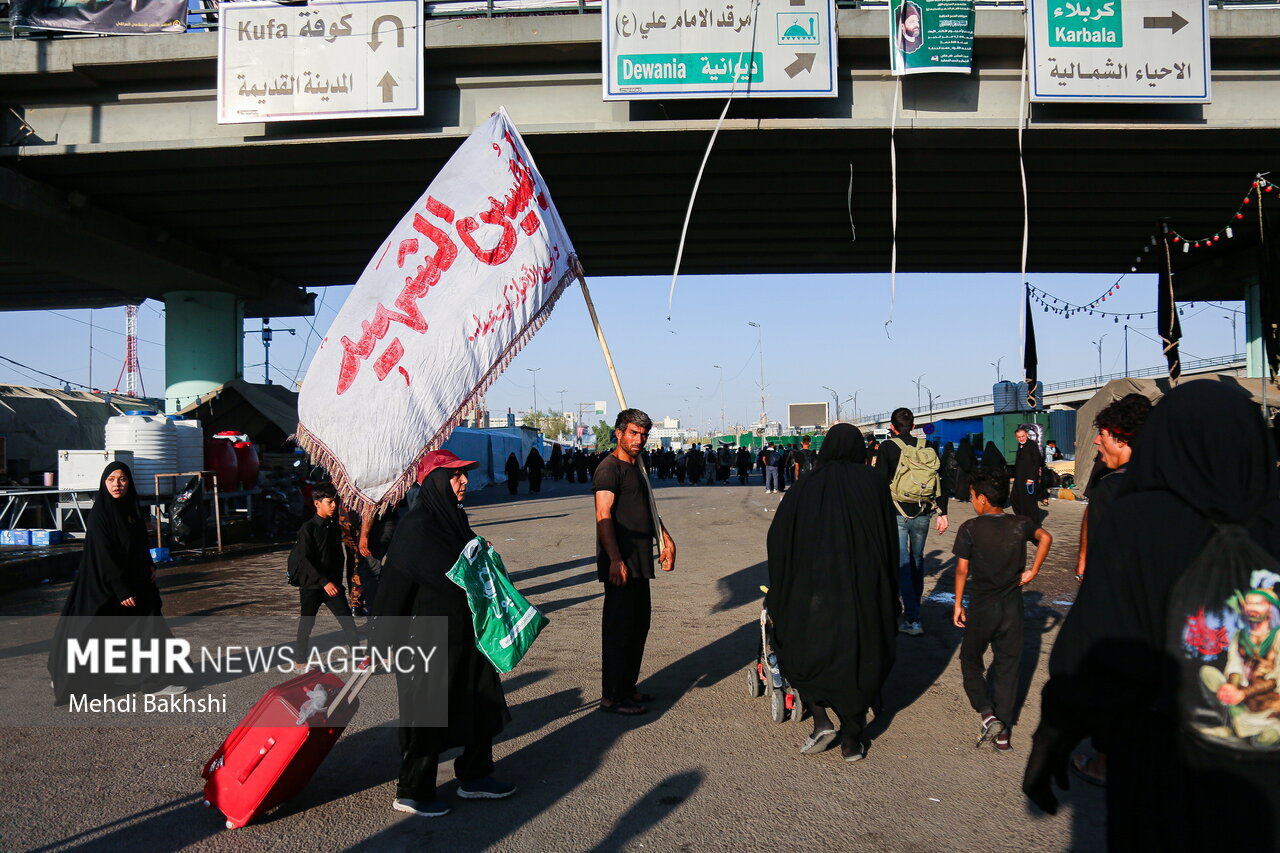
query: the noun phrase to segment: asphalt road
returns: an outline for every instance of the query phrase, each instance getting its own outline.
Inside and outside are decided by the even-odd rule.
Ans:
[[[1057,539],[1046,570],[1029,586],[1023,672],[1027,694],[1011,755],[974,747],[979,722],[964,698],[956,655],[961,631],[950,625],[953,533],[972,511],[955,505],[948,534],[928,536],[924,638],[898,637],[898,661],[886,687],[886,715],[872,724],[868,760],[848,766],[836,750],[813,757],[797,753],[809,724],[771,722],[766,700],[747,698],[745,670],[755,657],[767,528],[781,496],[765,494],[757,476],[745,487],[658,485],[662,513],[680,548],[677,570],[655,581],[653,621],[641,687],[659,697],[646,717],[628,719],[597,712],[600,585],[595,579],[593,515],[586,486],[546,482],[541,496],[508,498],[504,487],[490,487],[469,499],[474,529],[495,543],[518,585],[552,622],[517,670],[504,679],[514,721],[495,748],[499,774],[521,788],[509,801],[460,801],[455,795],[451,761],[441,765],[441,795],[456,806],[449,817],[423,820],[391,811],[397,768],[394,686],[389,676],[375,677],[364,692],[360,713],[302,794],[251,826],[228,832],[219,814],[202,807],[200,768],[253,701],[281,675],[208,676],[194,691],[227,695],[228,710],[195,726],[67,727],[67,710],[52,708],[43,664],[68,583],[11,593],[0,600],[0,653],[7,673],[0,690],[8,721],[0,732],[0,846],[7,850],[256,850],[749,851],[1024,851],[1097,850],[1103,847],[1101,791],[1076,784],[1056,817],[1029,813],[1018,787],[1035,723],[1049,650],[1076,589],[1071,576],[1081,505],[1054,501],[1046,525]],[[161,585],[174,633],[197,642],[283,643],[292,639],[297,617],[296,592],[284,583],[285,552],[162,570]],[[324,646],[342,639],[329,613],[320,611],[315,637]]]

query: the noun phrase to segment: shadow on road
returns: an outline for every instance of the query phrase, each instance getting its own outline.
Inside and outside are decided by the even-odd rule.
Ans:
[[[607,753],[624,733],[659,721],[671,703],[688,690],[710,687],[741,670],[754,655],[754,623],[749,623],[654,672],[641,686],[659,697],[645,717],[625,718],[584,710],[595,706],[593,702],[584,706],[579,689],[561,691],[513,708],[513,725],[532,724],[518,731],[535,731],[549,720],[576,715],[568,724],[498,760],[497,775],[520,785],[520,793],[503,804],[458,802],[455,814],[438,825],[425,826],[422,820],[404,819],[349,849],[376,851],[422,845],[428,834],[447,838],[452,849],[484,849],[501,841],[551,809],[599,769]],[[661,821],[701,784],[701,773],[679,773],[635,800],[607,837],[594,850],[617,850],[625,839],[635,837]],[[398,755],[392,729],[384,756],[389,779],[397,767]],[[453,782],[442,787],[441,795],[452,800]],[[487,817],[478,818],[482,808]]]
[[[751,603],[758,603],[764,598],[759,586],[768,584],[767,561],[763,561],[725,576],[716,582],[722,597],[711,612],[723,612]]]

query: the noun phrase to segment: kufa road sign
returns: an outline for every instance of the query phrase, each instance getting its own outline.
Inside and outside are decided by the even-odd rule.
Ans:
[[[1210,66],[1207,5],[1203,0],[1031,0],[1031,64],[1033,80],[1032,101],[1192,102],[1205,104],[1211,100]]]
[[[346,2],[313,1],[304,6],[284,6],[273,3],[222,3],[219,36],[218,75],[218,124],[335,118],[423,115],[423,46],[420,26],[424,16],[421,0],[350,0]]]
[[[718,97],[732,93],[736,97],[834,97],[837,93],[836,34],[834,0],[744,0],[697,7],[692,0],[604,0],[602,13],[603,83],[604,100],[625,100]]]

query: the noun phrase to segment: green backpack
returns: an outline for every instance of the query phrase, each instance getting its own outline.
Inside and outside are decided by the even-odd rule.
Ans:
[[[466,593],[472,615],[477,647],[501,674],[509,672],[517,665],[549,620],[517,591],[510,579],[500,556],[486,540],[478,536],[467,544],[447,576]]]
[[[935,450],[925,442],[918,446],[908,444],[902,439],[896,437],[890,440],[900,448],[901,455],[890,485],[890,494],[895,503],[931,503],[939,493],[939,474],[940,462]]]

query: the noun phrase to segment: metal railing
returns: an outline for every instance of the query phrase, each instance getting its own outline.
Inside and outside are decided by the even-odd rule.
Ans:
[[[1041,393],[1046,396],[1051,393],[1086,387],[1100,387],[1113,380],[1125,378],[1141,378],[1167,375],[1168,367],[1161,365],[1132,371],[1090,376],[1042,385]],[[1244,367],[1246,357],[1244,353],[1235,354],[1195,360],[1183,363],[1183,375],[1210,371],[1215,368],[1228,367]],[[932,405],[932,412],[938,413],[969,406],[994,402],[991,392],[985,394],[938,403]],[[864,426],[888,422],[891,410],[860,418],[854,425]],[[924,412],[916,412],[917,417],[923,416]]]
[[[435,0],[425,4],[425,18],[490,18],[494,17],[581,14],[599,14],[602,6],[601,0]],[[219,14],[216,0],[188,0],[187,32],[211,32],[217,30]],[[0,37],[49,39],[62,38],[106,37],[98,34],[61,32],[48,30],[15,29],[10,25],[8,3],[0,2]],[[1235,8],[1280,8],[1280,2],[1253,2],[1249,0],[1209,0],[1210,8],[1221,10]],[[975,0],[975,8],[1021,11],[1026,8],[1025,0]],[[891,0],[835,0],[838,9],[870,9],[887,8]]]

